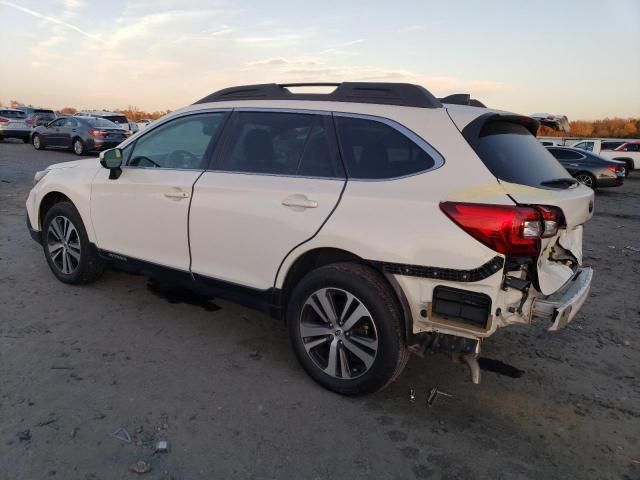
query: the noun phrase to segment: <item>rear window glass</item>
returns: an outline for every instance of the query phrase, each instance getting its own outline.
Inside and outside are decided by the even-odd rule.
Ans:
[[[108,120],[101,118],[89,118],[85,120],[93,127],[100,128],[120,128],[119,126],[112,122]]]
[[[537,140],[524,126],[509,122],[496,121],[487,123],[483,128],[475,145],[475,151],[493,175],[500,179],[508,182],[531,186],[540,186],[543,182],[563,178],[570,178],[570,174],[565,169]]]
[[[556,158],[560,160],[580,160],[585,158],[585,155],[581,154],[581,153],[569,150],[561,149],[549,149],[549,152]]]
[[[127,124],[128,122],[127,118],[124,116],[107,116],[103,118],[105,118],[108,120],[112,122],[115,122],[121,124]]]
[[[23,119],[27,117],[25,113],[21,111],[9,110],[0,110],[0,116],[7,118],[19,119]]]
[[[43,109],[34,109],[33,111],[34,113],[43,114],[47,114],[54,115],[54,114],[53,110]]]
[[[414,174],[434,167],[435,161],[427,152],[402,133],[387,124],[373,120],[348,117],[336,117],[338,134],[349,176],[356,179],[389,179]]]

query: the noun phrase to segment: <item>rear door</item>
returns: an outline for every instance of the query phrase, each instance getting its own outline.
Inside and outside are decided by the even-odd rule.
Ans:
[[[570,254],[578,264],[582,263],[582,242],[583,224],[593,216],[593,190],[577,183],[563,166],[543,147],[539,143],[526,125],[527,119],[510,117],[504,119],[499,116],[495,116],[484,124],[473,138],[466,135],[467,139],[485,165],[498,179],[504,192],[515,202],[522,205],[545,205],[558,207],[562,210],[566,225],[553,237],[542,240],[541,251],[537,263],[538,282],[542,293],[548,295],[556,291],[574,275],[573,269],[566,264],[564,254]]]
[[[225,147],[217,157],[212,168],[204,173],[196,183],[190,213],[189,227],[193,274],[261,290],[265,290],[273,286],[277,271],[282,261],[293,248],[311,238],[321,227],[337,204],[346,181],[343,167],[338,154],[330,114],[243,110],[235,112],[224,141]]]

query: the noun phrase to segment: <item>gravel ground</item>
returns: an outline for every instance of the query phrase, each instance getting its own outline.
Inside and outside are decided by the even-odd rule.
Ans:
[[[484,371],[481,386],[471,385],[466,368],[442,356],[412,358],[402,377],[382,393],[359,398],[343,398],[318,387],[295,362],[282,324],[263,315],[224,301],[209,302],[150,289],[145,278],[111,271],[93,285],[73,288],[56,281],[45,263],[41,247],[31,240],[25,225],[24,203],[35,171],[76,157],[64,152],[38,152],[28,145],[6,141],[0,145],[0,479],[121,479],[138,477],[129,469],[141,460],[152,470],[140,477],[157,479],[270,478],[527,479],[640,479],[640,299],[638,295],[640,259],[640,171],[631,176],[623,187],[597,192],[595,217],[586,227],[585,262],[596,270],[591,296],[576,319],[565,330],[551,335],[540,325],[503,329],[484,344],[483,355],[525,371],[519,379]],[[453,396],[439,398],[431,408],[426,407],[426,391],[434,386]],[[169,440],[169,452],[153,453],[156,440]],[[117,439],[111,434],[125,428],[132,442]],[[409,388],[415,389],[416,402],[409,402]]]

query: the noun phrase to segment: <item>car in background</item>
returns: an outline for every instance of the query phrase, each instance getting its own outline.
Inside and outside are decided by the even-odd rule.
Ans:
[[[122,114],[117,112],[99,111],[82,111],[74,115],[77,116],[102,118],[114,123],[119,127],[125,130],[130,134],[135,133],[131,126],[132,121],[131,123],[126,116]]]
[[[628,150],[619,150],[621,146],[628,143],[633,143],[628,141],[622,141],[622,145],[617,146],[614,150],[607,150],[607,149],[615,146],[616,141],[593,139],[586,139],[573,145],[573,147],[596,154],[608,159],[620,161],[625,163],[625,176],[627,176],[634,170],[640,169],[640,151]]]
[[[11,138],[22,139],[24,143],[29,143],[29,140],[31,129],[26,123],[27,115],[21,110],[10,108],[0,108],[0,141],[2,141],[6,138]]]
[[[137,122],[138,129],[141,130],[147,127],[154,122],[153,121],[152,119],[142,119]]]
[[[547,149],[565,168],[578,182],[593,189],[605,187],[615,187],[623,184],[625,173],[625,163],[607,159],[595,154],[577,148],[569,147],[547,147]]]
[[[130,136],[124,130],[112,122],[103,118],[75,116],[60,117],[46,125],[37,126],[32,135],[31,142],[35,149],[39,150],[50,148],[72,149],[75,154],[80,156],[90,151],[95,151],[115,147]]]
[[[553,140],[539,140],[540,144],[546,147],[549,146],[555,146],[560,145],[559,141]]]
[[[627,141],[622,143],[614,149],[617,152],[640,152],[640,140],[634,140],[632,141]]]
[[[26,123],[30,128],[34,128],[40,125],[45,125],[55,119],[56,115],[54,111],[50,109],[37,107],[33,107],[19,106],[17,108],[25,113],[27,117]]]

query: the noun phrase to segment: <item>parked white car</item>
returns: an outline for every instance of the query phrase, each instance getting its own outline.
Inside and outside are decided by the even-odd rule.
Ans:
[[[294,351],[306,371],[323,386],[342,394],[363,394],[383,388],[401,374],[410,353],[446,352],[468,363],[474,383],[479,381],[478,358],[481,342],[504,326],[542,321],[552,332],[572,321],[588,295],[593,270],[581,266],[583,225],[593,214],[593,190],[578,184],[535,138],[537,120],[481,107],[475,101],[459,96],[439,100],[420,86],[405,84],[342,83],[330,94],[292,93],[287,85],[268,84],[224,89],[169,115],[97,158],[59,164],[37,173],[27,201],[28,221],[33,238],[40,242],[52,273],[63,282],[76,285],[97,280],[106,265],[115,264],[153,276],[159,275],[211,295],[236,301],[285,319]]]
[[[634,170],[640,169],[640,151],[636,149],[635,151],[627,149],[621,151],[620,148],[623,144],[634,142],[626,142],[623,140],[613,141],[597,139],[586,139],[574,143],[572,147],[588,151],[601,156],[607,159],[620,161],[625,163],[625,176],[627,176]],[[614,148],[609,149],[609,146]]]

